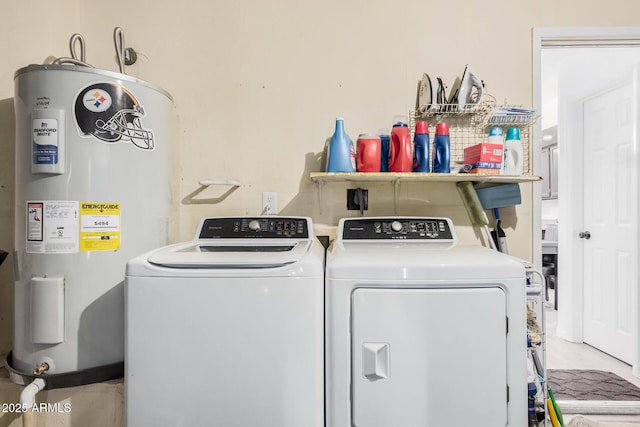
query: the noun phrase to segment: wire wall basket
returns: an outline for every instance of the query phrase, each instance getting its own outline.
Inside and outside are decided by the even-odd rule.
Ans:
[[[489,128],[496,126],[503,127],[506,135],[506,128],[513,127],[520,127],[520,135],[523,148],[523,172],[526,176],[532,172],[530,157],[530,128],[537,118],[534,111],[512,106],[496,106],[496,100],[492,95],[485,93],[481,101],[476,105],[443,104],[431,107],[425,112],[409,111],[409,121],[412,139],[416,121],[424,121],[428,123],[430,136],[432,141],[435,136],[436,125],[441,122],[449,123],[450,141],[450,155],[452,168],[462,167],[464,163],[464,149],[488,140]]]

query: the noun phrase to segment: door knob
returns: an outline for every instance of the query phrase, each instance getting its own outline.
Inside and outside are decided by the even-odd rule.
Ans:
[[[589,231],[583,231],[585,232],[580,232],[579,235],[580,238],[587,239],[587,240],[590,239],[591,235]]]

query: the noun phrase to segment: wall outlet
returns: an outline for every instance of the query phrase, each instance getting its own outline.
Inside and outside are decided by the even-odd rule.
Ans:
[[[358,189],[347,189],[347,210],[359,210],[361,211],[368,210],[368,189],[356,188]],[[362,202],[363,206],[360,206],[360,201]]]
[[[262,192],[262,215],[277,215],[277,192]]]

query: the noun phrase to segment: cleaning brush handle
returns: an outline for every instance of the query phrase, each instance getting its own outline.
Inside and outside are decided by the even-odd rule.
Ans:
[[[492,237],[488,226],[485,225],[483,228],[484,228],[486,235],[488,241],[491,248],[491,249],[498,250]]]
[[[467,212],[473,226],[478,227],[488,226],[489,222],[488,218],[482,206],[472,182],[468,181],[463,181],[456,184],[459,193]]]
[[[492,238],[488,227],[489,221],[471,181],[463,181],[456,184],[459,193],[471,222],[474,227],[482,227],[485,231],[487,240],[492,249],[497,250],[497,248]]]

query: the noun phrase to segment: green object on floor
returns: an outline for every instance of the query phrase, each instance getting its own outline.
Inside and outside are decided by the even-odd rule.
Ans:
[[[556,402],[554,395],[551,388],[549,386],[548,388],[548,394],[553,406],[555,412],[561,427],[565,426],[561,411],[559,407]]]

